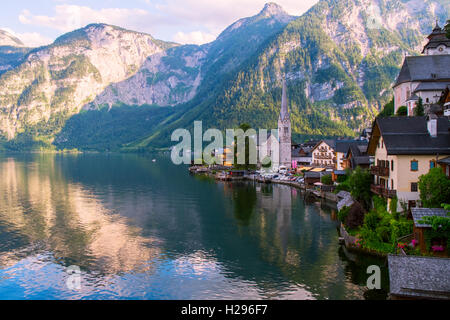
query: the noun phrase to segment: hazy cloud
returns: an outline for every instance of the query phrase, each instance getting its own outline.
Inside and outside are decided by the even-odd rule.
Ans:
[[[23,10],[19,16],[19,21],[24,24],[54,29],[63,32],[68,32],[91,23],[104,23],[116,25],[133,30],[149,33],[164,40],[171,40],[182,43],[191,43],[200,44],[212,41],[228,26],[239,19],[257,14],[264,6],[267,0],[230,0],[222,1],[200,0],[167,0],[161,3],[145,0],[141,0],[141,8],[104,8],[96,10],[89,7],[69,4],[62,2],[64,0],[55,0],[54,15],[40,15],[34,14],[28,10]],[[319,0],[279,0],[278,2],[289,14],[299,16]]]
[[[84,26],[91,23],[104,23],[116,25],[127,28],[140,27],[144,19],[150,18],[150,15],[148,11],[141,9],[108,8],[97,10],[84,6],[63,4],[55,6],[55,13],[53,16],[37,15],[32,14],[29,10],[23,10],[19,17],[19,21],[24,24],[28,24],[56,29],[60,31],[67,32]]]
[[[181,32],[177,32],[173,38],[174,41],[181,44],[198,44],[198,45],[211,42],[215,40],[216,36],[215,35],[199,31],[195,31],[187,33]]]
[[[34,32],[17,33],[12,30],[8,28],[0,28],[8,32],[23,42],[26,47],[37,47],[45,45],[47,45],[53,42],[54,41],[50,38],[42,35],[40,33]]]

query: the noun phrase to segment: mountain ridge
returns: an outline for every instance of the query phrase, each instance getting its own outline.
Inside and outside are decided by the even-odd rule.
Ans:
[[[45,65],[46,71],[42,74],[26,66],[29,60],[11,72],[29,75],[27,87],[22,85],[21,94],[11,92],[7,98],[17,102],[4,107],[5,95],[0,93],[0,131],[9,132],[3,139],[23,140],[43,136],[46,144],[55,144],[59,148],[71,148],[105,150],[145,150],[170,146],[170,132],[179,127],[191,128],[193,120],[203,120],[205,127],[230,128],[247,121],[254,127],[275,128],[281,95],[280,79],[285,74],[287,78],[295,137],[322,136],[352,136],[371,121],[382,105],[391,98],[390,86],[398,70],[404,54],[417,54],[435,15],[442,20],[450,14],[450,6],[439,0],[427,0],[420,4],[417,0],[321,0],[300,17],[287,16],[280,6],[269,2],[256,16],[240,19],[225,29],[214,42],[203,45],[181,45],[155,40],[152,36],[133,33],[133,37],[140,37],[143,42],[154,46],[150,53],[134,57],[134,44],[127,49],[127,56],[115,61],[117,49],[111,59],[129,71],[120,70],[121,77],[113,77],[99,61],[107,58],[100,54],[102,47],[117,48],[114,43],[120,39],[119,33],[130,34],[120,28],[107,25],[101,27],[117,33],[112,39],[107,32],[96,32],[98,24],[86,26],[94,36],[88,39],[76,37],[78,30],[63,36],[52,48],[62,47],[75,43],[75,52],[89,52],[83,61],[59,61]],[[70,66],[83,66],[81,80],[97,88],[68,106],[62,107],[70,96],[53,105],[51,100],[42,114],[46,116],[36,122],[35,113],[38,88],[49,88],[38,81],[56,73],[62,78],[52,81],[52,86],[64,91],[74,78]],[[37,55],[37,59],[51,59],[53,55],[42,49],[37,49],[28,55]],[[12,76],[5,74],[0,77],[0,87],[5,89],[5,79]],[[58,64],[63,65],[69,76],[59,73]],[[77,40],[65,43],[71,34]],[[50,117],[49,113],[58,113],[63,116]],[[86,132],[105,144],[97,143]],[[140,130],[129,130],[132,125]],[[31,106],[18,103],[31,102]],[[420,10],[414,10],[415,3]],[[127,118],[134,119],[134,125]]]

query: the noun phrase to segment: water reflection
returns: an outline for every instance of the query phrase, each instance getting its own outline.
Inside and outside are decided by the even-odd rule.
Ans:
[[[147,157],[130,155],[26,155],[0,158],[0,298],[118,298],[173,299],[238,298],[343,299],[364,298],[365,293],[362,269],[339,252],[335,218],[328,208],[319,204],[306,205],[298,191],[287,186],[246,183],[218,183],[205,177],[188,176],[186,168],[171,165],[168,159],[160,158],[154,163]],[[65,285],[66,275],[64,267],[76,264],[82,268],[83,290],[79,292],[69,291]]]
[[[149,266],[144,263],[160,255],[160,249],[155,245],[160,239],[141,236],[139,228],[130,226],[122,216],[113,214],[82,185],[68,182],[55,167],[54,157],[47,157],[42,161],[31,163],[18,162],[11,158],[0,163],[0,221],[3,240],[0,245],[0,266],[4,268],[16,264],[29,252],[51,252],[55,260],[67,265],[73,264],[96,272],[113,274],[138,270],[150,271]]]

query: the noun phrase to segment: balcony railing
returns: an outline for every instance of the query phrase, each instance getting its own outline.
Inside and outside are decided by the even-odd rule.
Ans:
[[[380,185],[373,185],[375,184],[371,185],[371,192],[372,192],[380,196],[382,196],[386,198],[393,198],[397,195],[396,190],[390,190]]]
[[[370,169],[370,173],[377,176],[381,176],[388,177],[389,175],[389,168],[376,166],[372,166]]]

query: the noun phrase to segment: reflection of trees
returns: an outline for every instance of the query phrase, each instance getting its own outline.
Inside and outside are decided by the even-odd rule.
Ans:
[[[233,189],[232,195],[234,206],[234,215],[241,225],[247,226],[255,209],[256,201],[256,191],[254,186],[250,184],[245,183],[243,184],[235,184],[235,187]]]
[[[266,265],[259,270],[252,269],[252,263],[247,263],[247,271],[254,277],[258,277],[257,283],[265,292],[275,292],[286,290],[293,284],[306,288],[320,297],[337,298],[363,298],[363,292],[359,284],[353,284],[347,280],[348,275],[341,265],[341,259],[338,254],[337,249],[338,239],[335,222],[332,221],[329,210],[318,205],[306,205],[302,200],[301,195],[292,197],[292,190],[289,186],[277,185],[270,186],[270,193],[267,188],[263,191],[264,185],[258,185],[256,197],[256,210],[248,226],[248,233],[254,237],[259,247],[246,259],[241,254],[239,258],[245,262],[249,259],[266,261]],[[277,269],[278,275],[282,277],[276,282],[264,278],[275,272],[267,266]]]
[[[367,272],[367,268],[372,265],[376,265],[380,267],[381,271],[381,290],[366,290],[363,296],[367,299],[386,299],[389,292],[389,278],[387,264],[387,260],[367,255],[357,255],[352,253],[348,253],[344,247],[339,247],[339,256],[345,264],[345,272],[353,284],[362,286],[366,286],[368,277],[370,276]]]
[[[25,162],[9,159],[0,163],[0,217],[1,233],[14,235],[22,241],[10,241],[0,244],[0,266],[9,266],[26,257],[44,251],[52,253],[56,261],[66,264],[75,264],[81,267],[98,272],[111,273],[124,272],[147,267],[141,264],[159,255],[158,249],[150,248],[154,239],[141,237],[139,229],[130,227],[126,219],[113,214],[94,196],[80,184],[68,183],[63,177],[53,156],[46,156],[37,156],[34,162]]]

